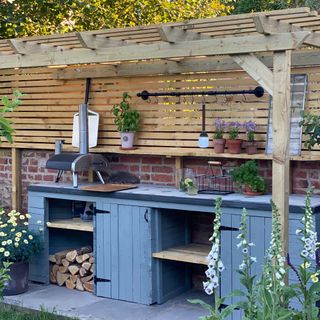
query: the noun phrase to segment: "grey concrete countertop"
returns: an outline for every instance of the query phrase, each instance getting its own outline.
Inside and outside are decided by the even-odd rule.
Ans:
[[[88,196],[102,197],[122,199],[127,199],[151,201],[155,201],[190,204],[197,205],[205,205],[212,206],[213,201],[219,197],[219,195],[211,194],[200,194],[192,196],[180,191],[173,187],[154,185],[149,185],[143,184],[137,185],[137,188],[120,191],[112,192],[85,191],[77,188],[73,188],[71,184],[55,183],[49,184],[38,184],[30,185],[28,189],[29,191],[50,193],[55,193]],[[223,207],[228,207],[254,209],[267,210],[271,210],[270,202],[271,198],[271,194],[268,194],[260,196],[247,196],[237,193],[232,193],[230,194],[221,196],[223,200]],[[290,195],[289,202],[290,210],[299,213],[303,211],[305,195],[300,195],[295,194]],[[314,212],[316,213],[320,212],[320,196],[312,196],[311,202]],[[88,184],[84,184],[81,186],[90,185]]]

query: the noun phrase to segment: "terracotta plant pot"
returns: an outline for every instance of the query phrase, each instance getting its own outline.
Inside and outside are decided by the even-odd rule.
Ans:
[[[224,152],[226,141],[225,139],[213,139],[213,144],[215,153],[224,153]]]
[[[244,147],[245,145],[246,153],[250,155],[258,153],[257,152],[257,145],[255,141],[250,141],[252,142],[246,141]]]
[[[262,192],[253,191],[251,187],[247,185],[245,186],[244,186],[243,190],[243,194],[249,196],[257,196],[265,194]]]
[[[241,139],[228,139],[226,142],[226,144],[228,148],[228,153],[234,154],[238,154],[241,153],[241,149],[242,141]]]
[[[120,133],[121,139],[121,148],[124,149],[131,149],[133,148],[134,138],[135,132],[122,132]]]
[[[4,293],[5,296],[13,295],[17,295],[25,292],[28,290],[29,270],[29,263],[27,262],[15,262],[8,268],[10,269],[9,274],[11,279],[5,284]]]

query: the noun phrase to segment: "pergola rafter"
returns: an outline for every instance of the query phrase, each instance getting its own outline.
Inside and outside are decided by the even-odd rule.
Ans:
[[[283,252],[285,256],[288,250],[288,217],[289,173],[290,159],[289,155],[290,125],[290,91],[291,57],[292,51],[300,48],[304,45],[319,46],[320,19],[317,13],[307,8],[299,8],[256,14],[249,14],[158,25],[84,32],[59,35],[26,38],[11,40],[0,40],[0,69],[35,67],[50,67],[60,65],[71,65],[107,63],[114,65],[99,66],[105,69],[105,76],[131,75],[188,72],[206,72],[211,69],[238,65],[269,92],[273,98],[273,151],[272,158],[273,164],[272,191],[273,199],[279,209],[281,216]],[[209,65],[220,55],[230,55],[234,62],[223,62],[219,56],[219,67]],[[262,61],[258,55],[266,52],[273,55],[273,61]],[[166,61],[170,59],[183,59],[179,62]],[[15,153],[15,161],[19,161],[19,156]],[[319,59],[316,54],[311,59]],[[69,70],[61,74],[61,79]],[[73,76],[78,72],[73,69]],[[93,76],[87,73],[86,77]]]

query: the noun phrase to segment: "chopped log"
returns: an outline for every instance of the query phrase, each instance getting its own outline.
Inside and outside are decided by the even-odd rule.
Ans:
[[[87,282],[83,283],[83,286],[85,290],[89,292],[93,292],[93,290],[94,286],[93,281],[89,281],[91,282]]]
[[[69,249],[70,250],[65,250],[55,253],[56,264],[61,265],[61,260],[66,257],[66,254],[71,250]]]
[[[90,272],[94,274],[94,265],[93,263],[90,269]]]
[[[76,265],[70,265],[68,268],[69,272],[73,275],[77,274],[78,273],[80,268]]]
[[[77,256],[78,255],[77,250],[71,250],[73,251],[69,251],[66,255],[66,259],[70,262],[72,262],[70,263],[74,262]]]
[[[49,261],[53,263],[56,263],[56,260],[55,255],[49,255]]]
[[[66,255],[66,259],[71,262],[74,262],[77,256],[82,255],[86,253],[92,252],[92,248],[90,246],[86,246],[76,250],[69,251]]]
[[[80,278],[82,282],[83,283],[91,281],[93,278],[93,274]]]
[[[70,262],[66,259],[65,258],[61,260],[63,266],[68,267],[70,264]]]
[[[80,276],[83,277],[87,275],[88,273],[88,271],[82,267],[81,267],[79,271]]]
[[[58,270],[60,271],[58,272],[65,273],[68,271],[68,267],[62,265],[61,267],[60,265]]]
[[[70,275],[63,273],[62,273],[58,271],[57,274],[57,278],[56,276],[57,282],[57,283],[59,286],[63,286],[63,285],[69,277]]]
[[[50,272],[50,282],[53,283],[57,283],[57,281],[56,276],[52,273],[54,272]]]
[[[79,275],[70,275],[70,280],[71,282],[76,283],[76,282],[79,277]]]
[[[89,263],[93,264],[94,262],[94,257],[92,255],[89,259]]]
[[[88,269],[89,271],[91,267],[91,263],[87,262],[83,262],[85,263],[82,263],[82,268],[83,268],[88,271]]]
[[[66,283],[66,287],[69,289],[75,289],[76,285],[75,283],[70,280],[72,279],[67,279],[65,283]]]
[[[77,256],[76,259],[77,262],[81,264],[82,263],[89,259],[90,258],[90,254],[86,253],[85,254]]]
[[[52,272],[55,277],[56,278],[58,270],[59,270],[59,265],[56,264],[52,266]]]
[[[82,291],[84,291],[84,287],[79,277],[76,282],[76,289]]]

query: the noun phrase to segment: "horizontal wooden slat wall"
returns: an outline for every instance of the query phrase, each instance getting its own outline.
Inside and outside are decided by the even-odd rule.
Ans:
[[[125,78],[100,78],[92,79],[89,104],[91,109],[100,113],[99,146],[90,150],[100,152],[122,152],[119,148],[119,134],[116,130],[111,112],[112,106],[120,101],[123,92],[128,92],[132,97],[132,106],[141,111],[142,122],[135,145],[139,148],[131,153],[145,154],[214,156],[213,149],[198,149],[197,142],[201,129],[201,104],[206,103],[206,129],[211,139],[214,128],[213,123],[215,118],[220,117],[227,121],[242,121],[254,120],[258,125],[258,133],[256,137],[259,143],[260,153],[264,152],[268,119],[268,109],[269,95],[259,98],[241,95],[213,97],[172,97],[152,98],[148,101],[144,101],[135,95],[144,89],[151,92],[158,91],[245,90],[254,88],[258,84],[244,72],[240,71],[229,72],[186,74],[167,76],[149,76]],[[55,139],[66,139],[66,150],[72,150],[71,143],[73,114],[78,111],[78,105],[84,101],[85,80],[56,80],[57,69],[49,68],[31,68],[20,70],[2,70],[0,78],[0,95],[11,94],[13,89],[19,89],[24,95],[22,99],[23,103],[10,116],[14,124],[15,132],[13,147],[19,148],[44,149],[53,149]],[[307,73],[309,78],[307,100],[306,106],[314,111],[319,113],[320,81],[320,67],[293,70],[296,74]],[[312,157],[319,157],[320,149],[311,153]],[[1,147],[9,147],[8,143],[3,143]],[[242,131],[241,138],[245,139],[245,135]]]

